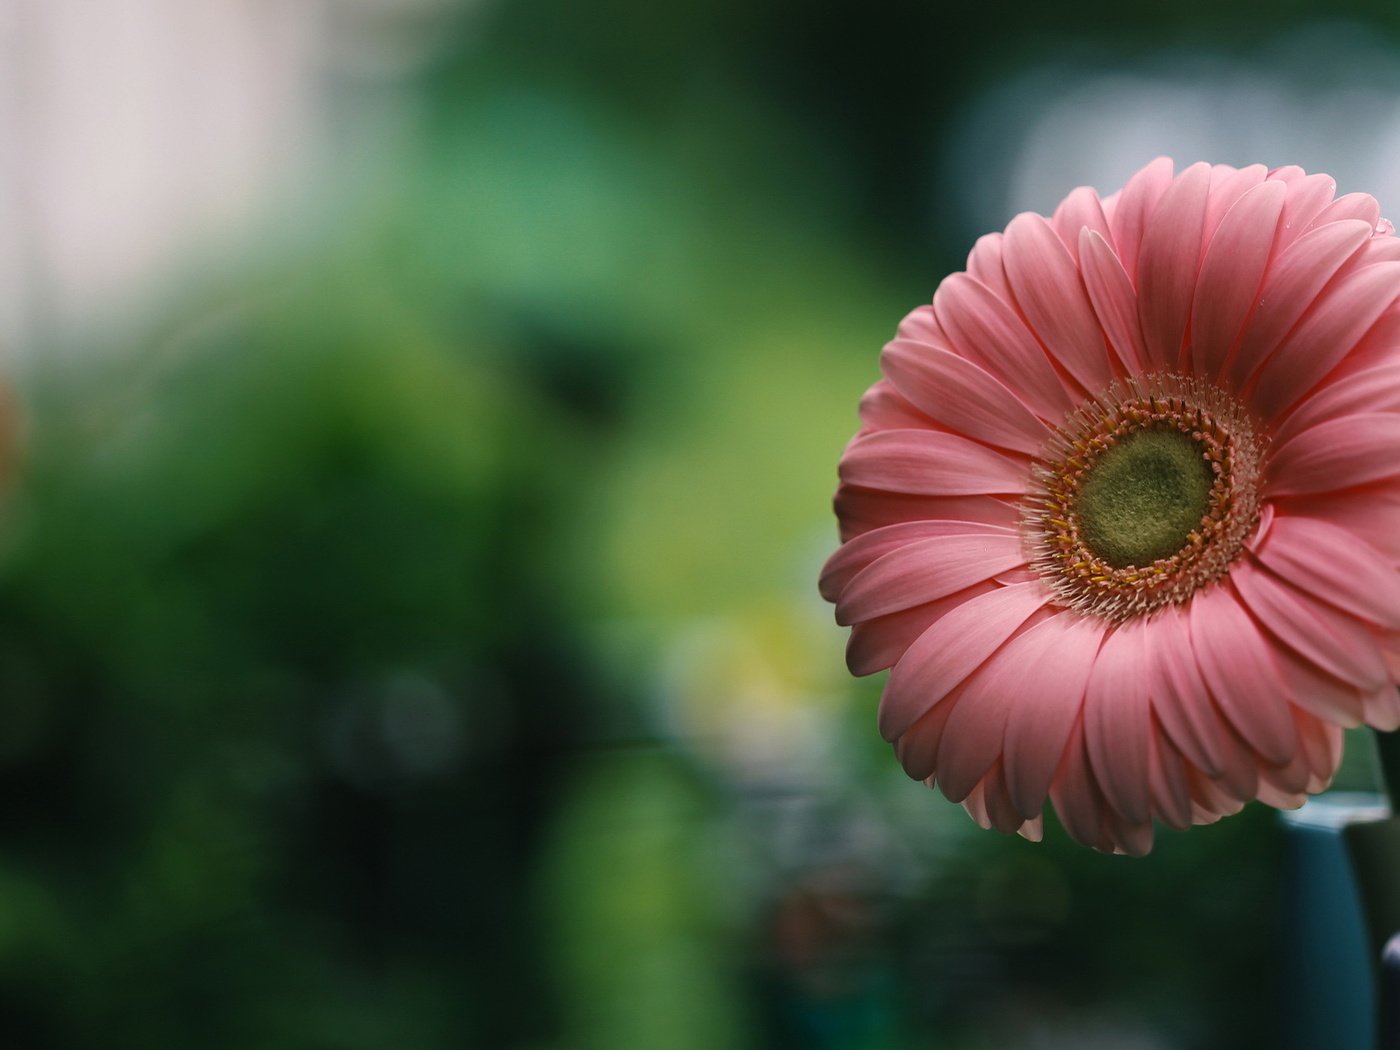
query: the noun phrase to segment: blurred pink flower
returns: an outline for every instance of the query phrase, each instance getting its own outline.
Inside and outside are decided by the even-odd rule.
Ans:
[[[935,784],[983,825],[1038,839],[1047,798],[1072,837],[1097,849],[1142,854],[1151,849],[1154,819],[1175,828],[1213,821],[1253,799],[1292,808],[1329,783],[1341,758],[1341,727],[1400,725],[1400,242],[1368,194],[1334,195],[1334,180],[1297,169],[1193,165],[1174,177],[1171,160],[1159,158],[1104,200],[1087,187],[1074,190],[1048,219],[1027,212],[974,244],[965,270],[943,279],[931,303],[912,311],[881,355],[882,378],[863,397],[860,430],[843,453],[835,502],[844,543],[823,568],[821,590],[851,631],[847,664],[857,676],[891,667],[878,724],[910,776]]]

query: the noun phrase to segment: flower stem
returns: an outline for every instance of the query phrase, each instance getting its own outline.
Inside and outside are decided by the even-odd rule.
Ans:
[[[1400,800],[1400,731],[1387,732],[1375,731],[1375,737],[1383,787],[1394,813]]]
[[[1400,818],[1395,815],[1396,804],[1400,797],[1400,732],[1374,732],[1384,788],[1391,805],[1391,815],[1387,818],[1350,824],[1344,832],[1364,910],[1375,959],[1379,959],[1381,950],[1394,934],[1400,931]]]

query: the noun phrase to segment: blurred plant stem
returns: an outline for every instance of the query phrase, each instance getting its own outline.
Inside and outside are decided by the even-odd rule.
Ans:
[[[1375,735],[1379,764],[1384,790],[1394,810],[1396,801],[1400,796],[1400,730],[1392,732],[1377,731]]]
[[[1388,732],[1376,731],[1375,737],[1383,787],[1391,808],[1391,816],[1378,820],[1357,822],[1346,826],[1344,834],[1364,912],[1373,964],[1378,966],[1389,941],[1400,932],[1400,818],[1395,815],[1396,803],[1400,796],[1400,731]],[[1378,989],[1379,1023],[1376,1046],[1383,1050],[1399,1045],[1400,1033],[1395,1030],[1400,1013],[1392,999],[1397,990],[1394,980],[1380,982]]]

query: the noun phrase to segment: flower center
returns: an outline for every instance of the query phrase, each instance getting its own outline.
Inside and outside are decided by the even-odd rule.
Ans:
[[[1078,490],[1076,506],[1086,547],[1113,568],[1152,563],[1180,550],[1209,513],[1209,497],[1214,480],[1205,447],[1189,435],[1172,427],[1159,427],[1132,432],[1102,452],[1084,475]]]
[[[1256,522],[1263,447],[1245,407],[1211,383],[1164,373],[1137,377],[1114,385],[1073,412],[1055,434],[1033,467],[1033,486],[1023,505],[1023,523],[1035,568],[1064,605],[1117,621],[1144,614],[1167,603],[1184,601],[1227,571]]]

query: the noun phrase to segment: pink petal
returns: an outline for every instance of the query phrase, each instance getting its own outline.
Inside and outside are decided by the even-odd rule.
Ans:
[[[1317,717],[1350,728],[1360,725],[1364,720],[1366,692],[1325,672],[1317,665],[1296,652],[1282,650],[1277,654],[1280,670],[1286,681],[1289,698],[1294,705]]]
[[[1109,804],[1133,825],[1151,820],[1149,772],[1151,713],[1146,672],[1151,633],[1143,631],[1140,623],[1127,622],[1106,637],[1093,666],[1084,701],[1085,734],[1091,766]]]
[[[894,741],[895,754],[906,774],[913,779],[923,781],[932,777],[937,765],[937,753],[946,725],[960,698],[960,690],[956,690],[934,705],[905,732]],[[884,693],[889,693],[888,684]]]
[[[1400,364],[1392,363],[1349,374],[1331,382],[1303,401],[1290,413],[1274,435],[1275,447],[1279,447],[1304,431],[1321,423],[1353,414],[1400,411]]]
[[[844,626],[935,600],[982,581],[1025,562],[1021,538],[1013,534],[989,533],[982,536],[954,535],[914,541],[884,555],[859,572],[845,587],[836,608],[836,621]]]
[[[1050,221],[1051,225],[1074,260],[1078,263],[1081,232],[1086,228],[1096,232],[1104,239],[1111,239],[1110,227],[1098,195],[1092,188],[1081,186],[1072,191],[1057,207]]]
[[[1238,169],[1225,165],[1213,165],[1211,172],[1211,179],[1204,224],[1205,237],[1208,243],[1225,216],[1235,205],[1239,199],[1255,188],[1264,183],[1268,171],[1261,163]]]
[[[862,397],[858,409],[859,418],[867,429],[925,429],[933,426],[933,421],[918,409],[887,380],[882,379],[873,384]]]
[[[1280,505],[1279,501],[1265,501],[1259,509],[1259,518],[1252,533],[1247,536],[1244,543],[1245,550],[1252,552],[1258,549],[1268,535],[1276,512],[1276,508]]]
[[[1043,419],[1059,419],[1074,405],[1040,346],[1011,307],[984,284],[965,274],[952,274],[941,283],[934,297],[934,309],[940,324],[952,340],[953,349],[982,367],[1018,393],[1023,401]]]
[[[910,646],[936,618],[935,608],[953,600],[951,597],[853,625],[848,638],[845,653],[846,664],[850,674],[856,677],[864,677],[892,667]]]
[[[1329,674],[1368,691],[1379,687],[1388,677],[1380,652],[1367,624],[1317,601],[1258,567],[1247,557],[1236,562],[1230,573],[1231,582],[1256,619],[1281,642]]]
[[[1001,754],[1009,714],[1013,708],[1027,708],[1053,683],[1067,692],[1074,684],[1062,677],[1069,670],[1054,660],[1067,635],[1061,617],[1051,616],[1011,639],[967,679],[957,708],[953,713],[939,748],[937,784],[951,801],[961,801]],[[1016,722],[1020,723],[1028,711],[1018,710]],[[1008,770],[1008,780],[1013,782],[1012,770]]]
[[[1271,531],[1255,552],[1259,561],[1278,576],[1319,599],[1370,622],[1393,629],[1400,629],[1400,573],[1381,553],[1352,534],[1320,518],[1276,514]]]
[[[1280,182],[1263,182],[1245,194],[1223,218],[1204,255],[1191,313],[1192,357],[1195,374],[1214,377],[1221,371],[1229,351],[1252,307],[1264,277],[1286,191]]]
[[[1110,809],[1106,815],[1106,823],[1113,853],[1136,857],[1146,856],[1153,847],[1154,829],[1150,820],[1135,824]]]
[[[1026,821],[1011,803],[1011,795],[1007,794],[1007,778],[1001,762],[997,762],[975,788],[979,799],[979,810],[986,820],[986,827],[993,827],[1003,834],[1015,834]]]
[[[1400,261],[1369,266],[1345,277],[1317,299],[1313,308],[1262,365],[1252,402],[1265,418],[1275,418],[1301,398],[1350,352],[1400,294]]]
[[[1169,158],[1159,157],[1131,177],[1114,201],[1109,221],[1113,233],[1112,242],[1116,254],[1121,261],[1130,281],[1135,280],[1140,248],[1146,229],[1156,210],[1160,199],[1172,183],[1173,164]]]
[[[897,329],[896,338],[925,342],[941,345],[946,345],[947,337],[938,325],[932,304],[928,303],[915,308],[901,321]]]
[[[1025,491],[1029,478],[1029,464],[952,433],[913,429],[875,431],[855,438],[844,453],[839,465],[840,478],[848,484],[909,494],[936,496],[990,494],[1019,495]]]
[[[1302,786],[1306,778],[1297,778],[1296,769],[1292,779],[1300,781],[1296,789],[1290,790],[1281,786],[1278,772],[1267,767],[1262,767],[1260,773],[1260,782],[1257,794],[1258,801],[1277,809],[1291,810],[1300,808],[1307,800]]]
[[[1262,759],[1228,724],[1223,714],[1220,721],[1226,729],[1226,745],[1223,751],[1224,760],[1219,774],[1214,781],[1220,793],[1242,803],[1254,799],[1258,789],[1259,769]]]
[[[1186,765],[1181,755],[1160,732],[1154,732],[1150,734],[1149,767],[1148,775],[1153,813],[1171,828],[1184,829],[1192,825],[1191,795]]]
[[[1312,736],[1321,735],[1325,742],[1325,751],[1320,760],[1314,760],[1314,768],[1329,776],[1334,775],[1340,765],[1344,752],[1345,736],[1340,727],[1316,719],[1317,733],[1309,735],[1311,740]],[[1310,745],[1309,750],[1310,757],[1315,753]]]
[[[1004,302],[1011,301],[1011,292],[1003,266],[1004,247],[1002,233],[987,233],[976,241],[969,255],[966,268],[968,274],[991,290],[993,294]]]
[[[1037,843],[1043,841],[1043,817],[1038,814],[1035,818],[1026,821],[1016,833],[1030,842]]]
[[[1363,193],[1348,193],[1334,200],[1320,211],[1309,223],[1309,228],[1320,226],[1330,222],[1346,220],[1361,220],[1374,230],[1380,219],[1380,206],[1373,196]]]
[[[1282,763],[1290,760],[1296,746],[1296,732],[1286,699],[1286,690],[1268,640],[1226,584],[1218,584],[1195,594],[1187,608],[1192,642],[1205,681],[1227,719],[1248,744],[1271,762]]]
[[[1278,250],[1282,251],[1301,237],[1312,227],[1317,216],[1332,200],[1335,190],[1335,181],[1329,176],[1322,174],[1303,176],[1300,169],[1291,169],[1295,174],[1285,179],[1288,184],[1288,194],[1280,227]],[[1282,170],[1270,174],[1270,179],[1283,176]]]
[[[922,412],[950,429],[999,447],[1034,455],[1040,451],[1050,437],[1050,430],[1005,386],[974,363],[947,350],[925,344],[896,340],[887,345],[881,355],[881,369]]]
[[[1313,761],[1325,762],[1326,738],[1311,738],[1320,725],[1312,716],[1295,708],[1294,713],[1297,745],[1289,761],[1276,765],[1265,764],[1260,767],[1260,783],[1258,797],[1267,804],[1282,808],[1296,808],[1306,800],[1306,793],[1311,783],[1317,783],[1319,779],[1313,768]],[[1310,752],[1321,749],[1321,753],[1315,755]]]
[[[996,583],[986,581],[929,603],[861,622],[852,626],[846,649],[847,665],[852,675],[859,677],[892,667],[918,638],[938,619],[975,596],[996,589]]]
[[[994,579],[1003,586],[1009,586],[1022,583],[1036,582],[1041,580],[1040,574],[1026,565],[997,575]]]
[[[1362,266],[1382,262],[1400,261],[1400,240],[1394,236],[1377,234],[1371,237],[1363,247],[1362,251],[1349,262],[1348,266]]]
[[[1046,628],[1048,641],[1053,641],[1053,647],[1042,656],[1043,664],[1022,696],[1016,718],[1007,727],[1005,750],[1008,788],[1021,814],[1029,816],[1041,811],[1073,726],[1082,712],[1086,686],[1107,625],[1102,621],[1065,610],[1053,618],[1053,627]]]
[[[1119,257],[1096,231],[1085,229],[1081,237],[1080,258],[1086,290],[1102,328],[1125,374],[1136,375],[1147,370],[1147,358],[1138,314],[1137,295]]]
[[[1396,351],[1400,344],[1400,302],[1385,311],[1380,318],[1367,332],[1351,353],[1342,361],[1333,374],[1333,380],[1339,382],[1356,374],[1396,363]]]
[[[1308,785],[1315,780],[1300,732],[1299,747],[1291,761],[1278,767],[1262,766],[1260,770],[1261,788],[1260,797],[1261,801],[1269,802],[1262,787],[1266,784],[1295,797],[1291,807],[1301,806],[1305,801]]]
[[[1309,495],[1354,487],[1400,474],[1400,415],[1385,413],[1364,413],[1328,420],[1306,429],[1278,447],[1270,459],[1265,494],[1274,497]]]
[[[1074,259],[1044,217],[1024,212],[1013,219],[1006,231],[1005,268],[1015,298],[1031,327],[1052,356],[1081,384],[1086,394],[1097,393],[1106,387],[1112,378],[1103,336]]]
[[[1193,821],[1196,825],[1213,823],[1222,817],[1237,813],[1244,807],[1244,801],[1227,793],[1218,782],[1209,778],[1198,770],[1188,767],[1187,774],[1191,789],[1193,808]],[[1254,797],[1252,788],[1249,797]]]
[[[1293,499],[1276,499],[1272,505],[1288,517],[1301,516],[1317,518],[1337,526],[1373,548],[1393,564],[1400,564],[1400,529],[1394,528],[1395,515],[1400,512],[1400,481],[1392,481],[1329,494],[1326,500],[1304,497]]]
[[[1256,311],[1246,327],[1240,347],[1228,369],[1229,383],[1236,389],[1243,389],[1246,381],[1277,348],[1279,344],[1346,260],[1361,248],[1371,233],[1363,222],[1349,221],[1323,226],[1309,232],[1285,250],[1279,251],[1259,294]]]
[[[1306,177],[1306,171],[1297,165],[1282,165],[1270,170],[1267,176],[1268,179],[1282,181],[1289,185],[1298,182]]]
[[[1329,788],[1339,767],[1343,752],[1343,733],[1340,727],[1304,716],[1300,720],[1300,735],[1305,746],[1305,756],[1312,774],[1305,788],[1310,793],[1317,793]]]
[[[990,830],[993,825],[984,796],[983,785],[987,779],[993,776],[993,772],[989,772],[986,777],[975,786],[962,801],[963,808],[975,822],[984,829]]]
[[[1229,732],[1222,724],[1211,700],[1190,641],[1189,621],[1182,607],[1173,605],[1159,610],[1150,621],[1156,641],[1152,653],[1156,665],[1151,671],[1153,686],[1151,692],[1154,714],[1175,746],[1191,763],[1211,776],[1219,775],[1225,764]]]
[[[819,591],[826,600],[835,602],[855,575],[880,558],[913,542],[942,536],[1012,535],[1015,531],[999,525],[963,520],[918,520],[897,523],[870,531],[842,545],[825,563],[819,579]]]
[[[1113,843],[1105,828],[1103,819],[1106,803],[1091,770],[1085,740],[1083,722],[1081,718],[1073,724],[1060,764],[1055,772],[1050,789],[1050,797],[1066,831],[1076,842],[1103,851],[1111,851]]]
[[[1137,279],[1140,317],[1149,360],[1155,368],[1175,368],[1179,361],[1188,318],[1200,268],[1205,209],[1210,183],[1210,167],[1202,162],[1185,169],[1163,195],[1142,240],[1138,262]]]
[[[845,542],[874,528],[916,519],[961,519],[1014,527],[1020,519],[1020,512],[1013,504],[985,495],[941,497],[918,496],[864,489],[841,483],[832,502],[841,525],[841,539]]]
[[[911,646],[896,665],[882,697],[879,712],[879,730],[886,740],[894,740],[987,660],[1050,598],[1043,585],[1038,582],[1003,587],[975,597],[944,614]]]

